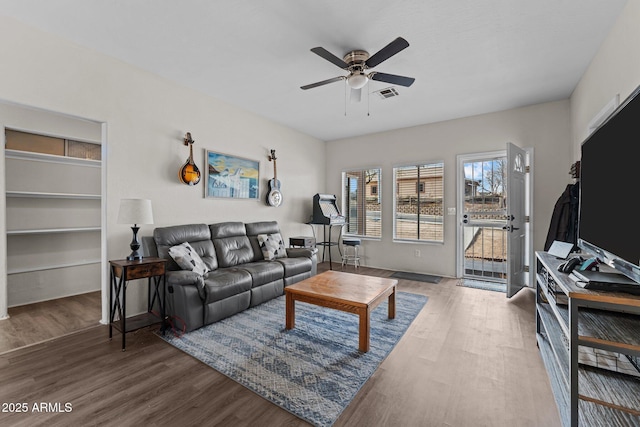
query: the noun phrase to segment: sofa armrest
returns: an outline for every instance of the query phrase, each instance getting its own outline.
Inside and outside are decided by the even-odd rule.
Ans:
[[[195,286],[198,290],[199,296],[204,301],[205,297],[204,277],[192,271],[184,270],[177,270],[175,271],[168,271],[166,274],[166,285],[169,292],[173,293],[173,287],[180,286]]]
[[[317,253],[317,249],[315,248],[287,248],[286,250],[288,258],[289,257],[304,257],[311,258]]]

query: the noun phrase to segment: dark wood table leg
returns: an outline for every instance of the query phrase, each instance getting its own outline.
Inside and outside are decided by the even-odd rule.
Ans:
[[[123,271],[120,281],[120,288],[122,292],[122,299],[121,316],[122,338],[122,351],[125,351],[125,347],[126,343],[125,344],[126,330],[126,282],[123,282],[123,278],[125,273]]]
[[[293,329],[295,326],[295,301],[291,293],[286,293],[286,329]]]
[[[114,273],[112,265],[110,273],[109,290],[109,339],[112,340],[112,325],[114,318],[115,313],[113,295],[115,283]]]
[[[389,296],[388,301],[388,317],[389,319],[393,319],[395,318],[396,310],[395,300],[396,294],[396,289],[394,286],[393,291]]]
[[[359,314],[359,350],[362,352],[368,352],[370,347],[370,311],[369,306],[361,310]]]
[[[166,274],[163,274],[162,279],[162,297],[158,299],[161,301],[161,312],[162,322],[161,326],[162,330],[162,334],[164,335],[168,326],[167,324],[166,303]]]

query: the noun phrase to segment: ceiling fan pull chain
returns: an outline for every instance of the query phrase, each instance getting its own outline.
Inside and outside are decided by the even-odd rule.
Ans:
[[[346,118],[347,114],[347,88],[348,84],[346,78],[344,81],[344,115]]]
[[[370,92],[368,84],[367,86],[367,115],[369,118],[370,114]]]

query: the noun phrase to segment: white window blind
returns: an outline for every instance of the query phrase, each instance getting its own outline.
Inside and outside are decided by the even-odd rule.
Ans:
[[[442,162],[398,167],[394,168],[395,193],[394,220],[395,225],[394,238],[400,240],[411,240],[443,242],[443,224],[444,164]]]
[[[66,139],[35,134],[7,129],[5,132],[6,142],[5,149],[32,152],[93,160],[101,160],[101,145],[93,143],[70,140]]]
[[[343,204],[343,214],[346,219],[346,224],[344,230],[345,234],[366,237],[381,237],[381,172],[380,168],[354,170],[343,172],[342,176],[343,182],[343,192],[342,196]]]

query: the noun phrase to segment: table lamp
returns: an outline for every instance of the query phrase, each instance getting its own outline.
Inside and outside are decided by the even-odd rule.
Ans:
[[[153,224],[153,218],[151,201],[147,199],[121,199],[117,223],[122,224],[134,224],[131,228],[133,232],[133,238],[130,244],[132,252],[126,259],[130,261],[133,260],[141,260],[143,257],[139,251],[140,245],[137,235],[139,229],[138,224]]]

